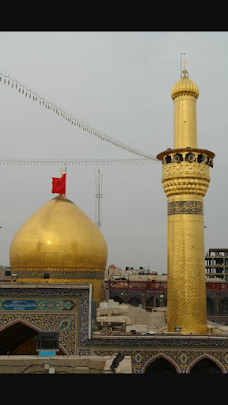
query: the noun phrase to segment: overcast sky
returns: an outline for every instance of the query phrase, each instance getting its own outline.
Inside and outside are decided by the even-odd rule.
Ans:
[[[8,73],[22,83],[89,125],[130,146],[155,156],[167,148],[173,148],[173,104],[170,94],[171,88],[180,78],[180,55],[183,51],[188,62],[187,67],[190,77],[198,86],[200,90],[197,106],[198,147],[208,149],[215,153],[214,167],[211,171],[211,183],[204,200],[205,234],[205,252],[212,247],[228,247],[227,226],[228,126],[227,113],[228,73],[228,32],[154,32],[0,32],[1,71]],[[167,272],[167,200],[161,185],[161,162],[147,165],[97,165],[67,166],[67,197],[80,207],[91,219],[95,222],[95,177],[99,168],[102,174],[102,232],[108,245],[108,264],[114,264],[123,268],[144,266],[161,274]],[[0,158],[55,159],[133,159],[138,157],[98,138],[69,123],[57,115],[13,89],[2,81],[0,85],[0,131],[1,137]],[[61,165],[6,165],[0,164],[1,193],[0,201],[0,264],[9,266],[9,250],[13,236],[26,219],[45,203],[56,196],[51,193],[51,177],[59,177]]]

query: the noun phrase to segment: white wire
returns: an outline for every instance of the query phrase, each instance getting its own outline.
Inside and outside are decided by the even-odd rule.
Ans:
[[[98,137],[99,139],[104,140],[112,144],[117,147],[121,148],[129,152],[150,160],[157,161],[157,158],[144,152],[140,151],[129,146],[115,139],[110,137],[101,131],[96,129],[79,119],[73,116],[62,108],[58,106],[41,95],[37,92],[28,87],[2,69],[0,69],[0,82],[2,82],[2,78],[4,78],[3,83],[10,85],[10,83],[12,88],[18,89],[21,94],[24,94],[35,101],[39,100],[40,105],[44,105],[48,109],[54,112],[66,120],[72,124],[70,125],[76,125],[80,128],[87,131],[93,135]],[[15,86],[12,85],[15,84]]]

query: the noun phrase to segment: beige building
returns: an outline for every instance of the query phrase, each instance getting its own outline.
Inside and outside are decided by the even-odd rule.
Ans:
[[[205,267],[206,277],[213,278],[219,278],[228,281],[228,248],[210,248],[208,252],[206,253],[205,258]]]

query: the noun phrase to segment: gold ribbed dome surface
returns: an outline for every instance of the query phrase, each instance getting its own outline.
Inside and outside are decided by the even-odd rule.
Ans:
[[[10,250],[10,265],[13,270],[20,269],[30,270],[37,269],[46,269],[50,268],[54,269],[71,268],[75,270],[79,269],[105,269],[107,262],[107,246],[104,238],[100,230],[88,216],[74,203],[62,195],[58,195],[40,208],[25,221],[16,233],[11,243]]]
[[[197,85],[189,78],[188,73],[185,69],[183,72],[184,76],[172,87],[171,92],[171,96],[173,100],[177,97],[181,95],[191,95],[195,97],[197,99],[199,95],[199,89]]]

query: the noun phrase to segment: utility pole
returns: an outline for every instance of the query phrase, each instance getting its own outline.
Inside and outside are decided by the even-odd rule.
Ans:
[[[95,184],[96,186],[96,194],[95,219],[95,224],[98,226],[99,230],[101,226],[102,203],[101,205],[102,197],[102,175],[100,169],[98,169],[98,171],[96,174]]]

